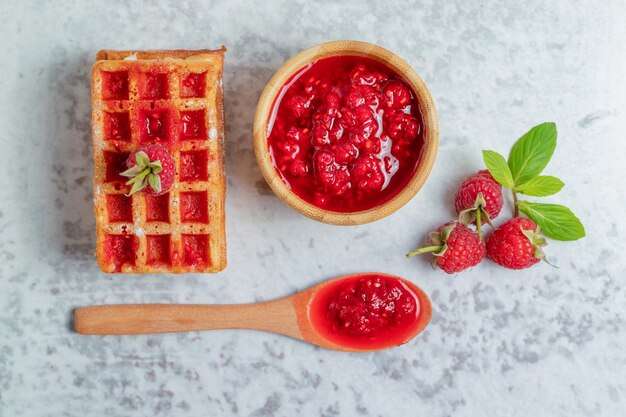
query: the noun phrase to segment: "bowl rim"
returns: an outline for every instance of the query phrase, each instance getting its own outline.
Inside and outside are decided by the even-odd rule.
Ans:
[[[253,125],[253,141],[257,162],[265,180],[276,195],[289,206],[303,215],[320,222],[337,225],[356,225],[369,223],[385,217],[398,210],[412,199],[422,187],[431,171],[435,161],[438,148],[439,132],[437,113],[432,97],[425,83],[415,70],[404,60],[389,50],[374,44],[351,40],[338,40],[323,43],[303,50],[286,61],[274,74],[265,87],[258,102]],[[422,154],[413,176],[401,191],[384,203],[369,209],[355,212],[338,212],[323,209],[302,199],[283,181],[272,160],[267,144],[267,122],[276,97],[285,83],[300,69],[318,60],[334,56],[360,56],[373,59],[389,67],[400,75],[417,96],[424,120],[424,128]]]

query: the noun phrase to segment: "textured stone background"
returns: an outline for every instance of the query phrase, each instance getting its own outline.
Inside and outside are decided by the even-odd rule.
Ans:
[[[626,276],[623,176],[626,153],[624,1],[424,2],[420,4],[398,1],[311,2],[157,1],[55,2],[3,2],[1,6],[0,112],[2,153],[0,170],[0,416],[204,416],[208,415],[277,416],[311,415],[546,416],[618,416],[626,410]],[[229,268],[217,276],[106,276],[99,272],[94,259],[89,73],[96,51],[101,48],[206,48],[227,45],[226,86]],[[307,46],[344,37],[379,43],[404,57],[424,76],[439,109],[442,145],[433,173],[421,193],[401,211],[374,224],[344,229],[315,223],[293,212],[269,192],[255,164],[251,140],[253,112],[262,87],[284,60]],[[70,331],[71,310],[80,305],[139,302],[218,303],[250,302],[286,295],[336,275],[363,270],[380,270],[408,277],[430,293],[436,310],[431,325],[419,339],[394,350],[369,354],[349,354],[327,351],[271,334],[232,331],[137,337],[82,337]],[[555,121],[560,131],[556,157],[545,172],[564,178],[568,186],[552,200],[571,206],[587,226],[588,238],[572,243],[553,242],[546,250],[558,270],[543,264],[525,272],[508,272],[487,263],[454,278],[431,270],[425,260],[406,261],[403,257],[429,230],[453,216],[450,193],[462,178],[481,167],[480,150],[488,147],[503,152],[528,128],[543,121]]]

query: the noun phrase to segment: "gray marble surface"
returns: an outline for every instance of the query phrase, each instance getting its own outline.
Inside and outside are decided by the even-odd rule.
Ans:
[[[619,416],[626,410],[626,292],[624,162],[626,156],[625,5],[624,1],[437,2],[410,3],[399,1],[310,2],[156,1],[56,2],[24,1],[1,3],[0,109],[2,156],[0,170],[0,416],[335,416]],[[89,74],[96,51],[101,48],[208,48],[228,46],[225,75],[228,190],[227,205],[228,269],[216,276],[108,276],[100,273],[94,259]],[[397,214],[370,225],[342,228],[314,223],[291,210],[269,192],[256,166],[251,139],[253,112],[261,90],[274,71],[291,55],[314,44],[343,37],[373,42],[395,51],[413,65],[429,85],[440,115],[441,147],[432,175],[419,195]],[[402,347],[380,353],[348,354],[323,350],[277,335],[238,331],[131,337],[83,337],[71,332],[71,312],[76,306],[107,303],[247,303],[287,295],[333,276],[363,270],[378,270],[405,276],[424,288],[435,304],[432,323],[421,337]],[[557,153],[545,172],[562,177],[568,186],[552,200],[571,206],[584,222],[589,237],[574,243],[551,242],[546,251],[558,269],[543,264],[525,272],[505,271],[488,262],[453,278],[430,269],[425,259],[408,261],[402,255],[422,240],[426,232],[452,217],[451,194],[461,178],[481,167],[480,150],[488,147],[505,153],[518,136],[542,121],[555,121],[560,129]]]

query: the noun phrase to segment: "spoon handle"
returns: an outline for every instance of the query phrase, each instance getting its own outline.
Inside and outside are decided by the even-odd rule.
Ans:
[[[228,329],[252,329],[277,333],[302,339],[293,305],[289,297],[268,302],[249,304],[221,305],[179,305],[157,304],[117,305],[92,306],[78,308],[74,313],[75,328],[78,333],[88,335],[124,335]]]

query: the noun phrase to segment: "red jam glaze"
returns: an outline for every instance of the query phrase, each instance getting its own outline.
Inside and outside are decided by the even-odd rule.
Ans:
[[[206,72],[201,73],[190,73],[182,78],[181,83],[180,94],[182,98],[201,98],[205,96],[206,90]]]
[[[169,193],[164,194],[156,196],[151,195],[143,192],[146,206],[146,222],[170,222],[169,209]]]
[[[208,197],[206,191],[202,191],[198,192],[180,192],[180,213],[182,222],[204,223],[208,223]]]
[[[127,169],[126,165],[126,161],[131,153],[127,152],[118,152],[104,151],[103,157],[106,166],[105,171],[105,182],[115,182],[117,181],[126,183],[127,179],[121,176],[120,173]]]
[[[170,139],[170,111],[167,109],[161,109],[157,110],[145,110],[141,112],[139,116],[140,120],[140,139],[142,143],[159,143],[168,142]]]
[[[203,109],[198,111],[181,111],[181,124],[182,140],[202,140],[206,139],[206,126]]]
[[[124,264],[135,265],[136,261],[136,251],[139,245],[138,240],[135,236],[127,234],[115,235],[110,234],[106,236],[105,243],[105,255],[107,260],[115,265],[115,272],[121,272],[122,267]]]
[[[339,212],[356,212],[379,206],[398,194],[410,180],[418,165],[423,143],[423,119],[416,96],[398,74],[382,64],[365,57],[342,56],[322,59],[299,71],[287,82],[276,99],[268,125],[268,146],[276,167],[285,182],[300,198],[323,209]]]
[[[110,194],[106,196],[107,211],[109,222],[113,223],[118,222],[129,223],[133,222],[132,203],[132,196],[128,197],[123,194]]]
[[[146,262],[150,265],[171,265],[170,235],[146,235],[147,257]]]
[[[208,235],[182,234],[183,255],[184,264],[189,266],[200,265],[208,265],[210,262],[208,249],[209,245],[208,239]]]
[[[197,151],[180,151],[180,167],[179,172],[181,181],[189,182],[198,181],[206,181],[208,178],[208,173],[207,169],[208,163],[208,153],[204,150]]]
[[[102,91],[104,100],[126,100],[129,96],[129,74],[127,71],[111,72],[103,71],[103,86]]]
[[[111,112],[113,113],[106,112],[104,120],[105,132],[105,140],[112,141],[123,141],[127,142],[131,140],[131,133],[129,114],[128,112]]]
[[[419,326],[420,305],[418,295],[402,279],[382,275],[362,275],[336,280],[322,287],[314,297],[309,308],[309,316],[314,329],[324,338],[339,345],[355,349],[369,350],[396,346],[407,342],[415,333]]]
[[[142,73],[138,80],[140,96],[143,99],[168,99],[168,73],[163,73],[152,72],[148,73]]]

